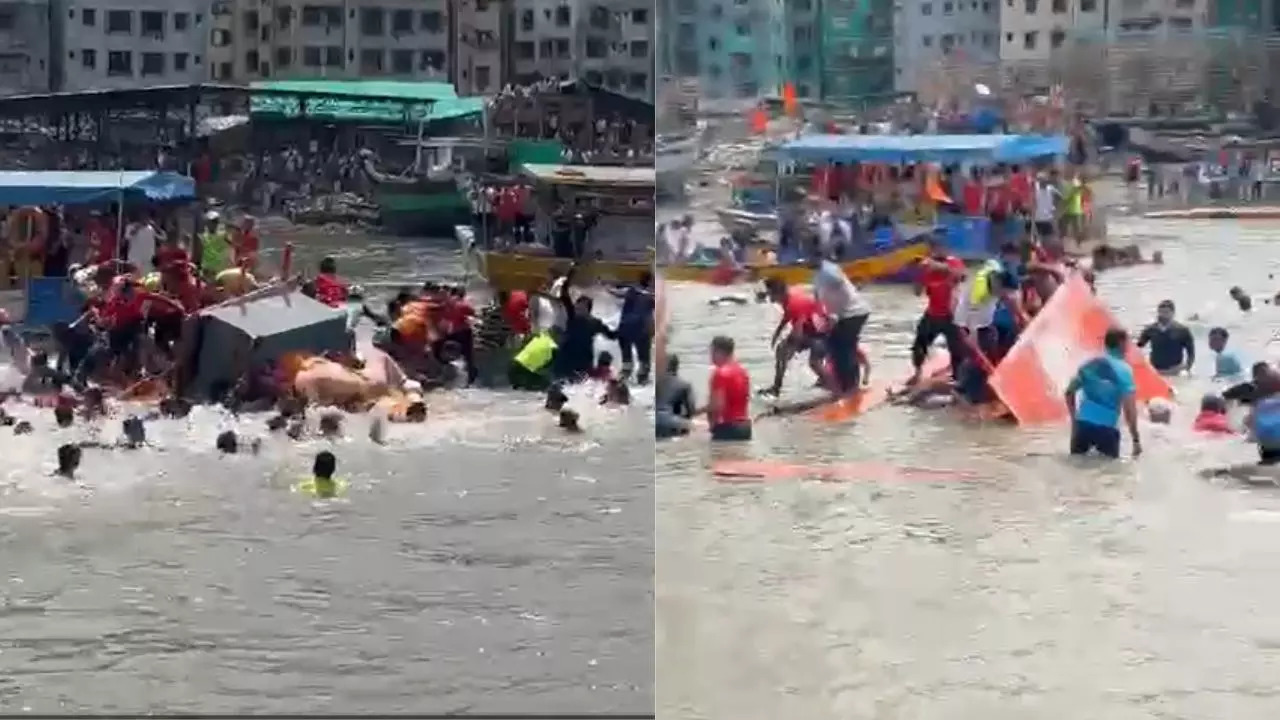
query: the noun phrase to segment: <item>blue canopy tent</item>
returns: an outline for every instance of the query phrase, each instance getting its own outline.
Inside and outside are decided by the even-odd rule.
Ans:
[[[1025,162],[1032,159],[1052,157],[1066,154],[1069,140],[1064,136],[998,135],[923,135],[901,136],[859,135],[810,135],[783,144],[779,151],[789,159],[806,163],[862,162],[892,164],[931,162],[946,164],[961,163],[991,164]]]
[[[195,200],[196,186],[193,179],[176,173],[152,171],[14,171],[0,173],[0,206],[92,205],[134,201],[169,202]]]

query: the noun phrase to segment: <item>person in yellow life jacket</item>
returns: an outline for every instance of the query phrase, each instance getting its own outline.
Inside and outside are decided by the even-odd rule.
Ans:
[[[211,277],[215,276],[230,265],[230,259],[231,247],[229,237],[221,222],[220,214],[215,210],[210,210],[205,216],[205,228],[200,234],[201,245],[200,264],[202,272],[207,276]]]
[[[294,490],[322,499],[331,499],[340,494],[346,488],[346,483],[334,477],[336,470],[336,458],[331,451],[320,451],[315,457],[313,464],[313,477],[296,485]]]
[[[550,331],[544,330],[537,333],[530,338],[512,360],[508,372],[508,378],[513,389],[544,392],[552,383],[551,372],[552,362],[558,348],[557,341]]]

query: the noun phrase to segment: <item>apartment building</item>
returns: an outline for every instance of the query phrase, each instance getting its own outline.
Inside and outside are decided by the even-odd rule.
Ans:
[[[510,36],[510,54],[513,79],[520,84],[543,78],[571,79],[575,77],[624,95],[652,100],[655,94],[654,68],[656,20],[653,3],[641,0],[514,0]]]
[[[197,83],[206,79],[205,52],[210,3],[206,0],[93,0],[89,2],[58,2],[52,7],[49,49],[54,90],[71,92],[98,89],[123,89],[161,85]]]
[[[0,3],[0,95],[49,92],[51,85],[51,65],[50,48],[52,40],[50,26],[50,8],[48,0],[6,0]]]
[[[791,45],[795,30],[806,25],[803,18],[795,26],[786,18],[787,5],[773,0],[663,0],[658,9],[664,15],[660,54],[675,76],[697,79],[704,98],[711,100],[750,100],[779,92],[791,66]],[[810,50],[809,66],[817,65],[816,50]]]
[[[215,0],[210,9],[212,20],[209,36],[209,80],[240,83],[263,79],[341,79],[370,78],[444,80],[449,70],[450,25],[447,0],[369,0],[365,2],[304,0]]]
[[[500,0],[453,0],[449,4],[452,9],[450,31],[450,75],[459,95],[477,95],[494,93],[508,82],[509,73],[504,70],[510,66],[509,59],[505,53],[506,45],[503,40],[510,30],[510,19],[504,9],[506,4]]]
[[[1024,0],[896,0],[894,7],[894,89],[899,92],[921,92],[939,80],[939,76],[958,63],[991,64],[1000,57],[1002,24],[1005,15],[1013,11],[1012,4],[1020,4]]]

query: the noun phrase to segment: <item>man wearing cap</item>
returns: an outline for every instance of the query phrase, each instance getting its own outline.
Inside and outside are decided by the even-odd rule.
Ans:
[[[230,266],[230,243],[226,232],[222,225],[220,214],[217,210],[209,210],[205,216],[205,229],[200,234],[201,247],[200,258],[200,268],[203,274],[208,277],[216,276],[220,272]]]

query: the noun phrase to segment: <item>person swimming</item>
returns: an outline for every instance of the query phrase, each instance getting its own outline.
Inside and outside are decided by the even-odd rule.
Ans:
[[[343,419],[342,415],[336,412],[326,412],[320,416],[319,423],[319,431],[322,437],[331,438],[340,437],[343,432]]]
[[[305,493],[319,499],[332,499],[341,493],[347,486],[344,482],[334,477],[337,466],[336,456],[331,451],[320,451],[314,458],[311,478],[303,481],[294,486],[295,491]]]
[[[215,440],[215,448],[220,452],[224,454],[238,454],[241,449],[241,439],[234,430],[226,430],[219,434]],[[257,438],[253,438],[247,444],[247,449],[253,454],[257,454],[261,448],[261,440]]]
[[[74,410],[70,405],[60,404],[53,407],[53,412],[56,426],[63,429],[71,427],[74,422]]]
[[[622,378],[614,378],[609,380],[604,394],[601,399],[600,404],[604,406],[629,406],[631,402],[631,397],[628,385]]]
[[[1229,291],[1229,295],[1233,301],[1235,301],[1240,310],[1247,312],[1251,311],[1252,307],[1252,299],[1240,286],[1233,286]]]
[[[82,457],[82,450],[78,445],[69,443],[59,446],[56,452],[57,464],[57,468],[55,474],[68,479],[74,479],[75,473],[78,469],[81,463]]]
[[[581,434],[582,430],[579,423],[580,417],[579,413],[569,408],[562,408],[558,414],[558,427],[571,434]]]
[[[1234,434],[1235,430],[1230,425],[1226,400],[1220,395],[1210,393],[1203,396],[1199,413],[1193,421],[1192,429],[1196,432],[1211,434]]]
[[[547,411],[557,413],[566,405],[569,399],[560,384],[553,384],[547,391],[544,407]]]

